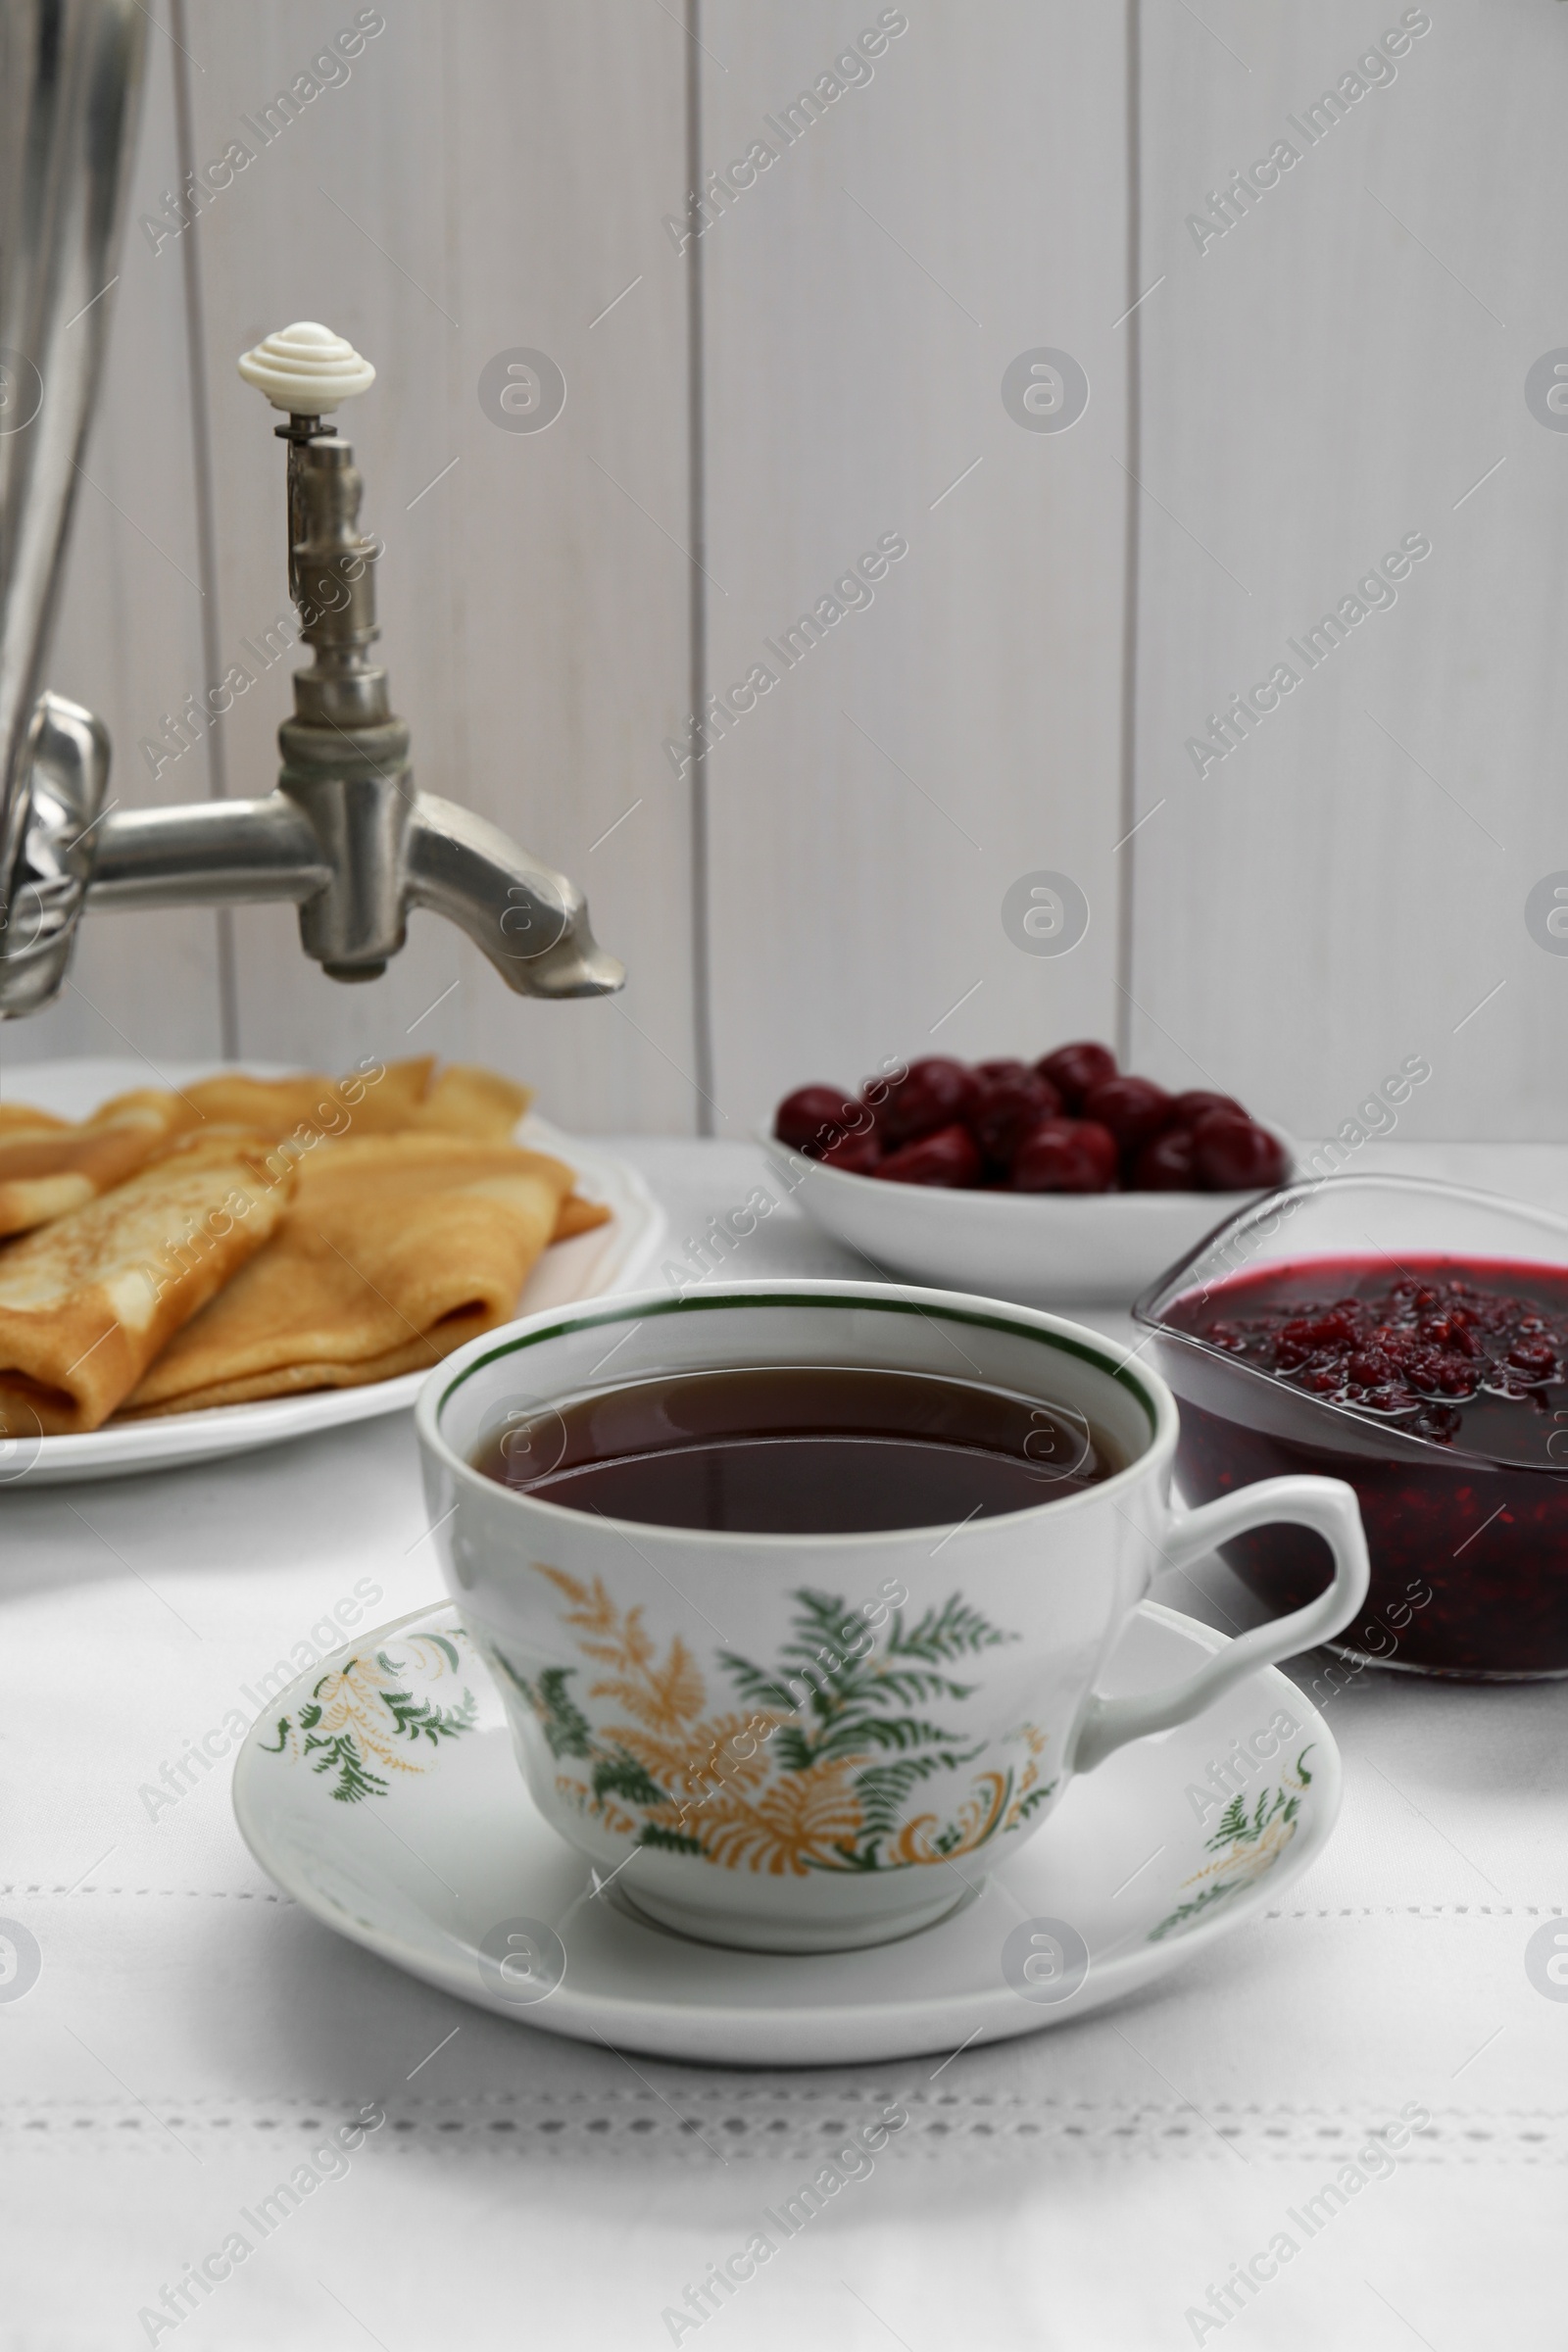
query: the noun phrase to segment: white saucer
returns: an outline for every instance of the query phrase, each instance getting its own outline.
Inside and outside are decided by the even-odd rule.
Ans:
[[[301,1395],[138,1420],[113,1421],[92,1433],[17,1441],[0,1451],[0,1487],[71,1484],[181,1466],[256,1448],[412,1407],[428,1374],[422,1370],[371,1385],[314,1391]],[[649,1278],[662,1245],[667,1220],[638,1170],[529,1112],[517,1126],[515,1141],[566,1160],[576,1171],[579,1194],[612,1209],[609,1222],[549,1249],[533,1267],[518,1303],[518,1314],[637,1289]],[[85,1117],[101,1101],[135,1087],[160,1083],[177,1087],[236,1066],[262,1079],[289,1074],[285,1065],[261,1062],[150,1065],[125,1059],[99,1058],[19,1065],[4,1072],[3,1099],[26,1102],[65,1117]]]
[[[497,1691],[445,1600],[367,1635],[276,1696],[240,1748],[232,1784],[236,1818],[253,1854],[282,1887],[340,1934],[458,1996],[554,2033],[668,2057],[761,2066],[872,2062],[1013,2036],[1072,2019],[1144,1985],[1269,1905],[1308,1867],[1331,1833],[1342,1793],[1339,1752],[1320,1714],[1274,1667],[1253,1672],[1196,1723],[1128,1746],[1069,1790],[1060,1810],[1008,1863],[989,1875],[953,1864],[955,1910],[933,1927],[879,1948],[805,1957],[745,1952],[689,1941],[634,1913],[636,1857],[597,1889],[588,1863],[543,1823],[518,1772]],[[1132,1619],[1101,1687],[1114,1695],[1168,1685],[1227,1645],[1222,1635],[1149,1601]],[[1202,1817],[1193,1791],[1217,1767],[1223,1786]],[[1259,1740],[1270,1760],[1237,1749]]]

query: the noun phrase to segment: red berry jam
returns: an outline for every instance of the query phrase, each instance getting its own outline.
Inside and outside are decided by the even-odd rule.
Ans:
[[[1161,1342],[1159,1362],[1181,1400],[1180,1483],[1194,1505],[1277,1474],[1307,1472],[1347,1479],[1358,1494],[1373,1569],[1365,1622],[1348,1628],[1337,1645],[1392,1663],[1475,1678],[1568,1673],[1568,1269],[1529,1263],[1385,1255],[1268,1266],[1173,1301],[1162,1326],[1202,1341],[1203,1350]],[[1257,1530],[1224,1546],[1225,1559],[1276,1610],[1298,1607],[1327,1583],[1327,1548],[1307,1531],[1280,1526]],[[1240,1368],[1266,1377],[1263,1390]]]

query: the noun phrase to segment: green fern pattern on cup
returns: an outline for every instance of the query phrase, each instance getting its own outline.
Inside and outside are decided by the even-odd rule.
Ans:
[[[564,1615],[598,1673],[578,1697],[571,1685],[583,1670],[552,1664],[529,1679],[499,1649],[486,1652],[531,1705],[551,1754],[563,1767],[557,1788],[588,1816],[641,1844],[772,1875],[884,1870],[939,1862],[963,1853],[1029,1819],[1057,1786],[1039,1780],[1046,1734],[1026,1723],[1014,1735],[1026,1753],[1004,1769],[965,1773],[983,1751],[947,1727],[944,1710],[973,1695],[970,1662],[1014,1640],[956,1593],[911,1622],[899,1610],[879,1640],[840,1596],[808,1589],[796,1591],[790,1635],[770,1665],[726,1651],[718,1659],[741,1709],[710,1710],[704,1676],[678,1635],[661,1658],[636,1607],[620,1609],[604,1589],[536,1562],[566,1603]]]

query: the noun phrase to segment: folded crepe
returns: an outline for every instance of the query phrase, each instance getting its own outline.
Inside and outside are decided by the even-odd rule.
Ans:
[[[118,1097],[84,1121],[73,1122],[22,1103],[0,1104],[0,1238],[24,1232],[90,1202],[149,1160],[176,1131],[187,1116],[179,1096],[159,1090],[146,1090]]]
[[[265,1135],[228,1129],[193,1138],[105,1194],[0,1250],[0,1430],[9,1435],[76,1434],[97,1428],[135,1385],[161,1348],[273,1234],[296,1183],[293,1165]]]
[[[479,1065],[449,1064],[439,1072],[416,1106],[411,1123],[419,1128],[457,1134],[476,1141],[508,1143],[533,1099],[532,1090]]]
[[[0,1102],[0,1141],[15,1133],[58,1131],[72,1127],[73,1121],[34,1106],[11,1102]]]
[[[552,1241],[562,1242],[598,1227],[609,1221],[612,1213],[609,1205],[589,1200],[573,1193],[562,1201]]]
[[[336,1081],[313,1072],[268,1081],[229,1071],[192,1086],[182,1099],[202,1117],[229,1120],[273,1132],[307,1149],[318,1142],[396,1132],[439,1132],[496,1144],[509,1143],[533,1098],[533,1091],[480,1065],[449,1064],[432,1077],[433,1056],[372,1067]],[[563,1200],[552,1242],[569,1239],[610,1221],[612,1209],[572,1194]]]
[[[336,1080],[319,1073],[304,1073],[279,1079],[260,1079],[229,1071],[190,1086],[181,1097],[188,1126],[208,1120],[242,1124],[309,1146],[323,1138],[341,1140],[415,1130],[450,1133],[484,1142],[507,1143],[532,1098],[529,1090],[477,1066],[449,1065],[432,1081],[433,1055],[401,1062],[373,1064]]]
[[[125,1401],[127,1414],[166,1414],[330,1387],[368,1384],[430,1366],[461,1343],[511,1318],[528,1273],[552,1238],[574,1177],[565,1164],[536,1152],[430,1132],[346,1140],[310,1152],[298,1162],[297,1193],[274,1238],[170,1344]]]

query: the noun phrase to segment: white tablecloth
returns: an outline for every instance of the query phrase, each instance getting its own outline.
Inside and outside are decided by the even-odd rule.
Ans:
[[[846,2352],[1160,2347],[1210,2341],[1348,2351],[1563,2341],[1557,2264],[1568,2142],[1568,2001],[1539,1991],[1524,1967],[1530,1935],[1568,1906],[1568,1749],[1560,1686],[1465,1689],[1366,1673],[1327,1709],[1348,1767],[1344,1818],[1325,1858],[1267,1914],[1132,2003],[992,2050],[815,2073],[704,2071],[567,2042],[444,1997],[336,1937],[271,1887],[238,1839],[221,1762],[162,1807],[141,1793],[235,1708],[256,1672],[301,1641],[326,1648],[331,1608],[368,1579],[373,1624],[422,1602],[439,1587],[406,1415],[203,1469],[0,1497],[3,1914],[35,1937],[42,1967],[25,1997],[0,2000],[0,2339],[7,2352],[97,2352],[177,2337],[181,2349],[424,2352],[431,2344],[797,2347],[804,2332]],[[873,2163],[724,2304],[688,2329],[664,2318],[859,2121],[896,2105],[909,2118]],[[747,1146],[629,1143],[669,1207],[677,1237],[749,1194],[759,1170]],[[1381,1157],[1568,1204],[1568,1152],[1414,1149]],[[791,1208],[759,1229],[744,1270],[857,1270]],[[320,2182],[265,2239],[240,2217],[365,2109],[385,2124],[313,2168]],[[1431,2115],[1387,2177],[1311,2206],[1366,2137],[1409,2108]],[[1156,1595],[1222,1625],[1254,1615],[1219,1565]],[[175,2322],[159,2301],[208,2256],[220,2278]],[[1209,2296],[1255,2256],[1252,2287]]]

